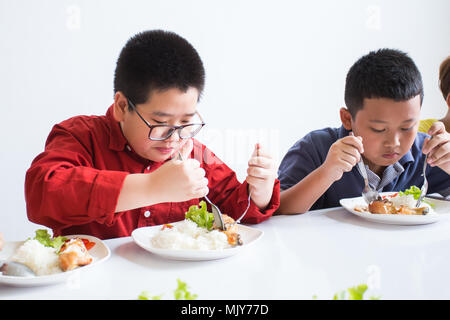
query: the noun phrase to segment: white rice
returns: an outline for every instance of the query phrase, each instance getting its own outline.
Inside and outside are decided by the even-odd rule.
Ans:
[[[390,198],[390,200],[396,208],[400,207],[402,205],[411,208],[415,208],[417,201],[418,200],[415,200],[413,195],[397,195],[397,196]],[[429,209],[429,213],[433,213],[434,212],[431,206],[428,204],[422,201],[420,207],[428,207]]]
[[[397,195],[397,196],[390,198],[390,199],[395,207],[399,207],[402,205],[407,207],[414,208],[417,201],[417,200],[414,199],[413,195]]]
[[[38,241],[34,239],[31,239],[24,242],[15,252],[11,259],[13,261],[21,263],[27,266],[39,276],[46,275],[63,272],[62,271],[59,266],[59,260],[54,248],[47,247],[43,245]]]
[[[188,249],[193,250],[220,250],[232,247],[228,242],[226,234],[217,230],[208,231],[207,229],[198,227],[196,223],[190,220],[185,220],[179,223],[178,223],[171,228],[166,228],[157,232],[155,236],[151,238],[152,245],[157,248],[167,249],[182,250]]]

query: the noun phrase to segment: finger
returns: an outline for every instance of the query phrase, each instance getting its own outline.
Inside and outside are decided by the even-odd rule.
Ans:
[[[273,174],[271,170],[263,169],[265,168],[255,167],[249,167],[247,170],[247,174],[250,176],[263,179],[266,179],[272,176]]]
[[[358,149],[351,145],[345,145],[345,144],[337,151],[339,152],[338,156],[340,157],[344,157],[344,156],[348,157],[349,156],[353,158],[354,158],[355,163],[361,160],[361,154]]]
[[[190,158],[193,148],[193,140],[191,139],[186,139],[184,143],[179,150],[179,152],[183,160]]]
[[[422,151],[424,154],[428,154],[433,151],[433,150],[438,148],[442,145],[446,143],[450,140],[450,135],[446,131],[445,133],[437,134],[431,137],[427,138],[425,138]]]
[[[247,176],[246,178],[246,182],[250,185],[256,187],[254,186],[258,186],[264,183],[265,183],[265,179],[255,177],[251,176]]]
[[[345,153],[343,153],[340,158],[341,163],[343,163],[347,164],[351,166],[351,168],[356,165],[356,164],[359,160],[353,155]]]
[[[448,153],[443,156],[435,160],[430,163],[431,166],[436,166],[440,167],[444,165],[446,165],[450,163],[450,153]]]
[[[270,158],[260,156],[258,157],[253,157],[249,160],[248,165],[248,166],[252,166],[264,168],[272,168],[273,166],[273,160]]]
[[[201,198],[209,194],[209,188],[207,187],[202,187],[193,191],[192,195],[192,198]]]
[[[437,121],[433,123],[428,131],[428,134],[432,136],[442,133],[446,131],[445,129],[445,125],[440,121]]]
[[[263,157],[272,158],[272,156],[268,149],[263,146],[262,144],[258,143],[255,146],[255,148],[252,154],[252,157],[259,156],[259,157]]]
[[[197,179],[201,179],[205,178],[206,180],[207,181],[208,181],[205,177],[206,173],[204,169],[200,167],[196,169],[195,170],[193,174],[193,176]]]
[[[343,144],[355,147],[359,152],[360,153],[364,153],[364,149],[362,141],[362,137],[351,136],[347,136],[345,137],[340,139],[340,140],[342,143]]]
[[[259,155],[260,153],[259,154],[260,150],[260,144],[258,143],[256,143],[252,154],[252,157],[255,157]]]
[[[186,169],[191,170],[195,169],[200,168],[200,162],[198,160],[194,159],[188,159],[183,162],[185,163],[183,163]]]
[[[437,165],[438,160],[445,157],[450,154],[450,140],[446,142],[441,144],[431,150],[428,154],[427,160],[429,164]]]

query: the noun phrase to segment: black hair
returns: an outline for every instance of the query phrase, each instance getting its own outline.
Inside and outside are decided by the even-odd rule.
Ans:
[[[186,40],[175,33],[161,30],[151,30],[139,33],[130,38],[123,48],[117,61],[114,78],[114,94],[120,91],[130,100],[135,104],[145,103],[148,99],[151,92],[155,90],[163,90],[175,88],[185,92],[191,87],[197,88],[200,97],[203,91],[205,80],[205,71],[200,57],[194,47]]]
[[[420,94],[420,104],[422,105],[424,93],[421,75],[413,60],[405,53],[401,51],[393,49],[379,49],[368,54],[360,58],[350,69],[347,74],[345,89],[345,102],[348,109],[354,119],[357,112],[363,108],[363,103],[365,98],[386,98],[398,101],[406,101]]]

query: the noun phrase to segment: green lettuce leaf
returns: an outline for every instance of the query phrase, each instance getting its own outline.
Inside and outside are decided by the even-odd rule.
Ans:
[[[416,186],[411,186],[410,188],[405,190],[406,191],[401,191],[400,190],[399,195],[413,195],[414,199],[417,200],[418,200],[419,197],[421,192],[421,189]]]
[[[207,211],[207,206],[204,200],[199,202],[200,207],[196,205],[190,206],[189,211],[185,213],[185,218],[190,220],[194,222],[200,227],[207,228],[205,229],[211,230],[213,226],[214,217],[213,214]]]
[[[147,291],[142,291],[140,295],[138,296],[138,300],[161,300],[163,295],[155,296],[151,296],[151,294]]]
[[[419,199],[421,191],[421,189],[416,186],[411,186],[410,188],[405,190],[406,191],[401,191],[397,194],[402,195],[413,195],[414,199],[417,200]],[[431,203],[425,200],[423,200],[423,202],[428,204],[429,205],[433,208],[434,208],[434,204]]]
[[[197,294],[193,294],[191,293],[187,290],[188,288],[187,284],[179,279],[177,279],[178,286],[177,289],[174,290],[174,296],[176,300],[195,300],[198,296]]]
[[[40,229],[35,232],[35,236],[34,239],[38,241],[43,245],[47,247],[54,247],[56,252],[59,252],[61,247],[67,239],[66,237],[60,236],[53,238],[51,238],[51,237],[47,230],[43,229]]]

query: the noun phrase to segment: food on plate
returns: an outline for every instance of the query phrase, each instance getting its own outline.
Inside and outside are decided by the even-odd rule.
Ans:
[[[225,227],[224,231],[218,229],[214,224],[214,219],[213,214],[207,211],[207,207],[205,202],[201,201],[198,206],[191,206],[186,213],[185,220],[179,222],[175,225],[167,224],[163,225],[157,234],[151,240],[152,245],[157,248],[181,250],[187,249],[194,250],[221,250],[234,247],[242,244],[237,226],[232,218],[226,215],[223,216]]]
[[[72,270],[78,267],[90,264],[93,260],[88,251],[82,239],[78,238],[73,238],[75,239],[71,239],[62,246],[59,255],[59,264],[60,268],[64,271]]]
[[[91,248],[96,244],[85,239],[77,238],[70,239],[60,236],[52,239],[46,230],[36,230],[36,236],[32,239],[28,239],[19,247],[16,250],[10,258],[11,261],[21,263],[28,267],[38,276],[48,275],[68,271],[80,266],[90,264],[93,260],[88,251],[86,244]]]
[[[426,203],[426,201],[422,201],[421,207],[417,208],[415,207],[418,199],[420,195],[420,190],[417,186],[412,186],[412,187],[402,192],[402,191],[391,195],[383,196],[382,199],[372,201],[368,206],[356,206],[353,210],[360,212],[369,212],[373,214],[391,214],[414,215],[425,215],[429,214],[433,210],[430,204]]]

